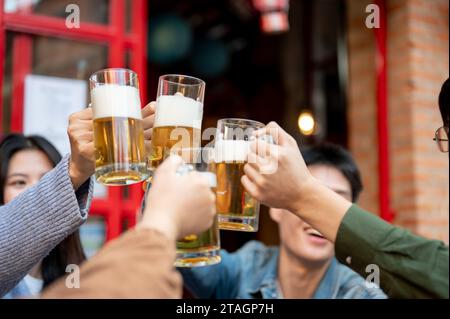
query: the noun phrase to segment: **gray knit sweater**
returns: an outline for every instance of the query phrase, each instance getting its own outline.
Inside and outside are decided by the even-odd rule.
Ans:
[[[30,269],[40,261],[59,243],[66,237],[73,232],[87,219],[88,211],[91,202],[93,185],[92,178],[85,182],[75,193],[68,172],[69,155],[66,155],[56,167],[42,178],[39,183],[26,191],[8,204],[0,207],[0,298],[18,283],[27,273]]]

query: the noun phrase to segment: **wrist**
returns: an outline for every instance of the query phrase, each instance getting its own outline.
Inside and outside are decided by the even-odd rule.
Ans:
[[[86,179],[83,179],[83,175],[79,170],[76,165],[71,158],[69,161],[69,176],[70,178],[74,189],[76,190],[83,184]]]
[[[175,220],[170,219],[167,213],[163,212],[158,213],[150,208],[150,209],[144,212],[144,216],[142,221],[138,224],[137,228],[141,228],[150,229],[158,231],[164,235],[169,239],[176,241],[178,233],[178,229],[174,221]]]
[[[291,211],[292,212],[321,233],[324,237],[333,242],[335,241],[337,232],[344,216],[352,204],[352,203],[322,184],[311,176],[311,180],[305,183],[298,199],[294,204]]]
[[[306,180],[300,188],[299,186],[299,191],[297,196],[289,210],[294,213],[301,218],[305,210],[305,206],[316,206],[315,199],[319,198],[316,195],[322,191],[324,186],[318,181],[314,177],[310,176],[307,181]]]

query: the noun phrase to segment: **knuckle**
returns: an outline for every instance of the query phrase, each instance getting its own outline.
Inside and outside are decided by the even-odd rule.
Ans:
[[[67,129],[67,133],[71,135],[74,133],[74,129],[72,125],[69,124],[68,128]]]

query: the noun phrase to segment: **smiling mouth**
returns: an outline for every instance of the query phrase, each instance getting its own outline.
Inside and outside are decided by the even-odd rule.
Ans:
[[[324,239],[324,237],[321,233],[316,230],[312,229],[308,229],[306,232],[308,235],[313,236],[315,237]]]

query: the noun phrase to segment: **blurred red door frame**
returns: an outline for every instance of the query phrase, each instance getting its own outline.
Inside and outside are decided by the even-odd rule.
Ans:
[[[14,37],[12,53],[13,59],[12,71],[13,77],[11,121],[11,130],[15,132],[21,132],[23,128],[23,112],[24,84],[25,76],[32,72],[32,35],[44,36],[107,45],[109,50],[108,67],[125,67],[127,49],[131,54],[130,68],[137,72],[140,78],[141,101],[147,101],[147,67],[146,63],[147,19],[147,0],[131,0],[131,33],[125,33],[125,0],[109,0],[109,24],[105,25],[81,22],[80,28],[68,29],[65,24],[65,19],[34,14],[29,10],[22,10],[18,13],[4,13],[4,0],[0,0],[0,88],[3,88],[3,82],[6,53],[6,31],[18,32]],[[104,199],[94,199],[90,211],[91,215],[103,216],[106,222],[106,239],[110,240],[118,236],[122,231],[122,223],[127,220],[129,228],[136,223],[136,211],[140,205],[141,198],[143,193],[141,183],[130,187],[126,199],[121,188],[117,187],[108,187],[108,196]],[[2,132],[3,97],[0,90],[0,132]]]
[[[378,192],[380,217],[389,222],[392,222],[395,216],[390,203],[390,157],[389,150],[388,107],[387,84],[387,21],[386,0],[376,0],[375,2],[380,9],[380,28],[374,28],[376,49],[376,86],[377,120],[378,142],[378,168],[379,190]]]

